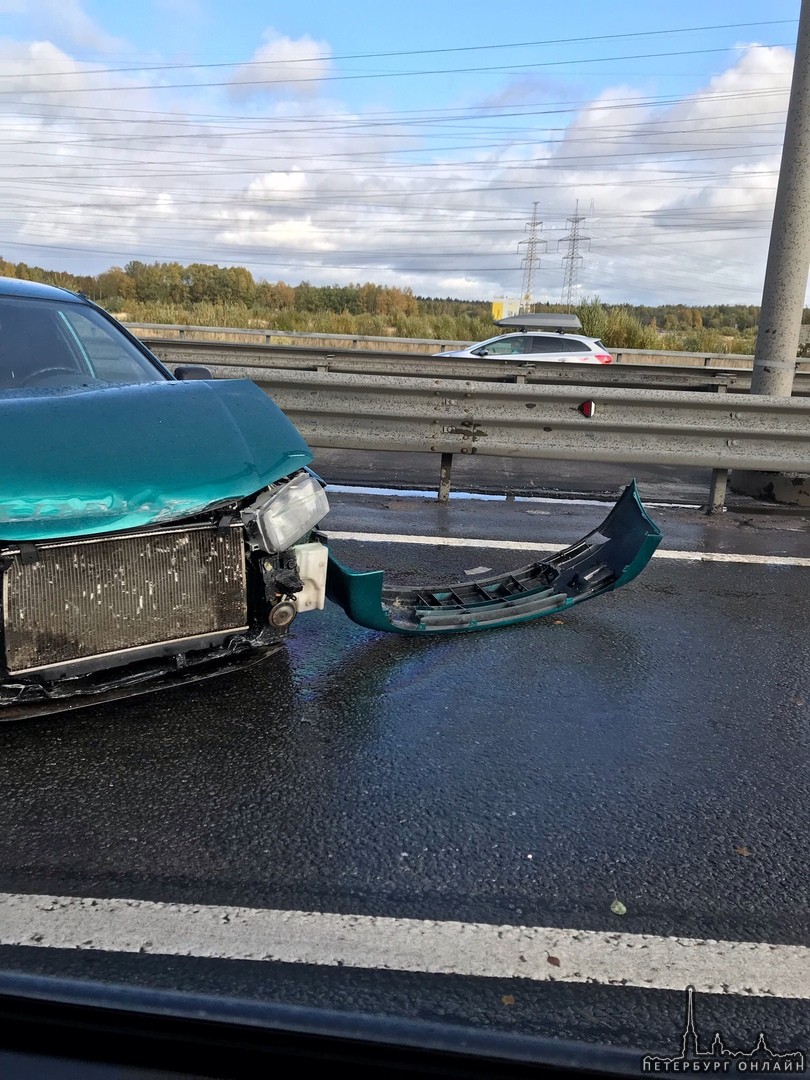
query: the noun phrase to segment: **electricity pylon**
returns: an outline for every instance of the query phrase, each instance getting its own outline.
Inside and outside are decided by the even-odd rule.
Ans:
[[[586,241],[590,247],[590,237],[582,235],[580,231],[580,225],[585,220],[585,216],[578,213],[578,201],[577,199],[574,216],[567,219],[570,229],[569,233],[558,241],[558,251],[560,244],[567,243],[569,248],[562,260],[562,264],[565,269],[561,299],[561,303],[566,305],[569,311],[573,305],[578,284],[578,272],[583,259],[580,253],[580,246]]]
[[[534,271],[539,265],[539,258],[537,252],[538,246],[542,245],[543,251],[547,249],[547,241],[537,239],[538,226],[542,230],[542,222],[538,221],[537,214],[538,202],[534,202],[531,220],[526,224],[529,234],[528,238],[518,243],[518,253],[524,245],[526,250],[522,260],[523,272],[523,279],[520,304],[520,314],[531,312],[533,304]]]

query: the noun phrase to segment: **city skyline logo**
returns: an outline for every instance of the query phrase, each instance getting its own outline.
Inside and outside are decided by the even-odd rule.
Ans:
[[[754,1047],[750,1051],[734,1050],[726,1046],[720,1031],[715,1032],[708,1049],[701,1051],[700,1038],[695,1023],[694,1003],[695,991],[693,985],[686,988],[687,995],[685,1024],[682,1036],[680,1055],[671,1057],[645,1055],[642,1061],[642,1073],[751,1073],[800,1074],[806,1072],[806,1058],[803,1051],[797,1050],[782,1053],[773,1051],[769,1046],[764,1032],[760,1031]]]

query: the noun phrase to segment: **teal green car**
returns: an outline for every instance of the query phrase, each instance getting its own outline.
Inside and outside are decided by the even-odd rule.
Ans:
[[[0,278],[0,719],[15,719],[140,693],[233,669],[280,648],[294,617],[323,609],[327,598],[341,606],[354,620],[372,629],[417,635],[475,630],[519,622],[555,612],[620,586],[641,571],[661,539],[631,484],[601,527],[564,552],[510,574],[470,584],[387,589],[380,574],[356,574],[332,558],[320,523],[329,509],[323,483],[310,471],[311,451],[290,421],[258,386],[247,380],[213,380],[207,370],[193,365],[170,371],[121,325],[87,299],[59,288]]]

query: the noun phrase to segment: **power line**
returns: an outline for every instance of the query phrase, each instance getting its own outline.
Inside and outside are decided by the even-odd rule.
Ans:
[[[566,44],[580,44],[591,41],[621,40],[684,33],[783,25],[796,25],[798,20],[794,19],[773,20],[709,25],[609,34],[471,46],[334,55],[329,53],[273,60],[231,61],[203,63],[135,65],[77,70],[48,71],[10,75],[0,75],[0,80],[24,77],[30,78],[96,74],[115,74],[127,72],[193,70],[204,70],[234,67],[268,67],[312,62],[391,58],[490,51],[504,49],[529,48]]]
[[[536,69],[575,66],[583,69],[589,64],[652,58],[659,59],[667,57],[705,55],[747,50],[748,44],[716,48],[681,50],[653,53],[619,55],[533,62],[532,63],[465,68],[427,69],[332,75],[326,74],[315,76],[273,79],[249,79],[172,83],[146,83],[97,87],[102,93],[188,89],[198,89],[239,86],[284,86],[302,83],[347,82],[457,74],[514,74]],[[0,90],[0,96],[18,95],[85,94],[93,91],[87,87],[63,87],[50,89]],[[789,48],[793,42],[778,42],[766,48]]]
[[[572,99],[541,108],[541,103],[528,103],[505,113],[501,106],[483,105],[458,107],[449,113],[434,109],[408,110],[391,110],[364,114],[360,121],[345,114],[339,114],[333,122],[368,127],[395,123],[399,126],[423,123],[444,123],[450,120],[502,119],[515,117],[564,116],[579,111],[584,105],[592,112],[653,108],[663,108],[684,103],[682,96],[666,95],[618,98],[595,105],[592,98]],[[53,110],[60,110],[70,117],[74,114],[93,112],[99,115],[86,118],[87,122],[155,124],[234,123],[268,124],[268,117],[256,115],[196,113],[168,114],[164,111],[132,108],[55,103],[14,101],[20,115],[53,121]],[[712,102],[738,100],[788,94],[790,87],[788,83],[744,91],[705,92],[704,97]],[[313,121],[324,122],[331,119],[323,114],[297,114],[274,118],[272,123],[310,125]],[[107,88],[101,87],[87,93],[105,92]],[[52,110],[48,112],[35,112],[35,108]],[[273,134],[279,129],[273,128],[266,133]]]

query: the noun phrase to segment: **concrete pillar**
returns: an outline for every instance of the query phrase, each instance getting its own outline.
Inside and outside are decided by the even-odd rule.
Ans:
[[[802,0],[793,75],[763,293],[751,386],[751,393],[773,396],[791,396],[802,316],[810,266],[810,0]],[[741,493],[783,501],[779,496],[783,490],[788,495],[804,486],[793,478],[788,485],[774,484],[774,474],[734,471],[731,483],[732,489]]]

